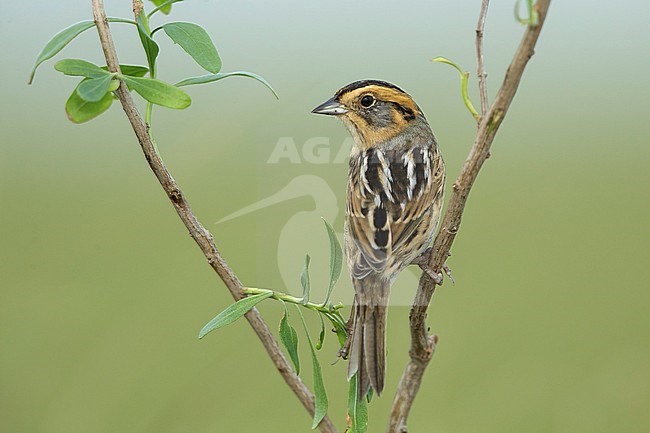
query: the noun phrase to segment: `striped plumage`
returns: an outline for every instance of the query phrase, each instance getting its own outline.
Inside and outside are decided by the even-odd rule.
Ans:
[[[336,115],[344,122],[355,141],[350,158],[347,191],[345,234],[347,260],[356,294],[352,315],[353,324],[348,369],[349,378],[358,372],[359,395],[364,397],[371,386],[378,395],[383,391],[385,374],[385,336],[386,316],[390,287],[399,272],[418,258],[431,242],[440,218],[444,192],[445,170],[433,133],[421,110],[408,94],[392,84],[374,80],[356,81],[339,90],[334,97],[315,109],[314,113]]]

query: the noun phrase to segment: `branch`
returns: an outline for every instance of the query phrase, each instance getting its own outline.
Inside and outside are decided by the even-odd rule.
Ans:
[[[458,177],[453,185],[452,195],[447,207],[438,235],[435,239],[429,261],[430,268],[439,273],[448,257],[452,245],[460,226],[462,216],[469,193],[479,171],[489,154],[490,147],[499,128],[515,95],[527,62],[531,58],[547,14],[550,0],[538,0],[534,7],[539,16],[537,25],[528,27],[507,71],[502,85],[489,111],[482,116],[474,143]],[[436,336],[428,336],[425,321],[428,306],[435,289],[435,282],[423,272],[410,313],[411,343],[410,360],[399,384],[391,411],[388,433],[407,433],[407,419],[425,370],[435,350]]]
[[[488,96],[486,82],[486,74],[484,65],[483,42],[483,36],[489,0],[482,0],[482,3],[477,26],[476,33],[477,72],[481,109],[481,116],[484,117],[488,109]]]
[[[190,234],[202,251],[209,264],[218,275],[236,300],[242,299],[243,285],[221,256],[210,233],[197,219],[180,188],[167,169],[156,151],[147,126],[143,120],[124,82],[121,81],[116,93],[137,138],[148,163]],[[310,414],[314,415],[314,396],[295,373],[288,362],[268,327],[255,308],[244,315],[259,338],[279,373]],[[119,72],[119,63],[104,9],[103,0],[92,0],[93,14],[108,67],[111,72]],[[322,433],[336,433],[336,428],[328,417],[325,417],[319,425]],[[139,3],[134,1],[134,12],[136,8],[135,3]]]

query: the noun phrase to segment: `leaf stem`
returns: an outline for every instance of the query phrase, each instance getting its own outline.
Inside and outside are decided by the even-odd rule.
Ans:
[[[304,303],[302,298],[292,296],[285,293],[267,289],[246,287],[242,289],[242,293],[249,295],[253,295],[272,292],[273,294],[270,298],[290,303],[303,306],[308,309],[322,313],[327,315],[336,313],[345,306],[341,303],[335,305],[331,305],[327,307],[320,304],[316,304],[311,302]]]
[[[480,121],[481,116],[480,116],[475,108],[472,103],[469,97],[467,87],[468,89],[468,84],[469,72],[463,72],[461,76],[461,90],[464,103],[470,112],[477,121]]]
[[[153,39],[154,34],[159,31],[163,29],[163,26],[159,26],[157,27],[153,30],[152,30],[150,35]]]
[[[475,119],[475,120],[480,121],[481,117],[477,111],[474,107],[468,94],[467,88],[468,84],[469,73],[461,69],[457,64],[446,58],[442,57],[436,57],[431,61],[442,63],[444,63],[453,67],[459,72],[461,80],[461,92],[464,103],[466,107],[470,112]]]
[[[136,21],[123,18],[111,17],[110,17],[106,19],[108,20],[106,21],[113,23],[125,23],[135,25],[137,26],[137,22]]]

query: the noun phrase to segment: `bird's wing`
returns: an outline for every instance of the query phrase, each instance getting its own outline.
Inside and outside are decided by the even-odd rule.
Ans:
[[[433,204],[439,207],[441,202],[444,179],[444,167],[435,147],[430,145],[411,145],[399,150],[383,151],[376,149],[370,149],[353,157],[350,162],[350,175],[348,183],[347,216],[349,235],[356,248],[348,248],[349,259],[354,278],[362,278],[372,271],[379,272],[385,270],[390,263],[390,259],[394,254],[398,260],[403,260],[402,255],[409,253],[410,248],[420,248],[421,242],[415,247],[411,245],[416,236],[427,237],[432,215],[430,211]]]

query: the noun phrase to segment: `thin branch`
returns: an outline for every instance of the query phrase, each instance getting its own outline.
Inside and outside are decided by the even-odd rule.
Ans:
[[[210,265],[219,276],[236,300],[241,299],[243,286],[240,281],[221,256],[210,233],[198,220],[181,190],[167,169],[157,153],[147,127],[140,114],[125,84],[121,82],[116,92],[128,119],[139,142],[146,159],[155,175],[190,234],[202,251]],[[257,311],[255,308],[244,315],[262,343],[273,363],[285,381],[309,413],[314,416],[314,396],[294,372],[268,327]],[[109,70],[113,72],[119,71],[119,64],[104,9],[103,0],[92,0],[94,18]],[[319,425],[322,433],[336,433],[336,428],[328,417],[325,417]],[[134,1],[134,12],[138,8]]]
[[[483,45],[483,38],[485,23],[489,1],[490,0],[482,0],[481,8],[476,31],[476,42],[477,64],[477,72],[481,109],[481,117],[486,115],[488,108],[488,97],[486,81],[487,76],[485,71]]]
[[[551,0],[538,0],[534,6],[539,16],[538,25],[528,27],[507,71],[502,85],[489,111],[482,117],[473,146],[453,186],[453,190],[438,234],[434,242],[429,264],[434,271],[440,272],[448,256],[453,242],[460,226],[462,216],[470,190],[482,166],[489,154],[490,147],[499,128],[515,95],[527,62],[534,55],[534,48],[540,34]],[[425,370],[435,350],[436,338],[428,335],[425,320],[428,306],[435,289],[435,282],[423,272],[410,313],[411,342],[410,359],[398,387],[391,412],[388,433],[407,433],[407,419]]]

